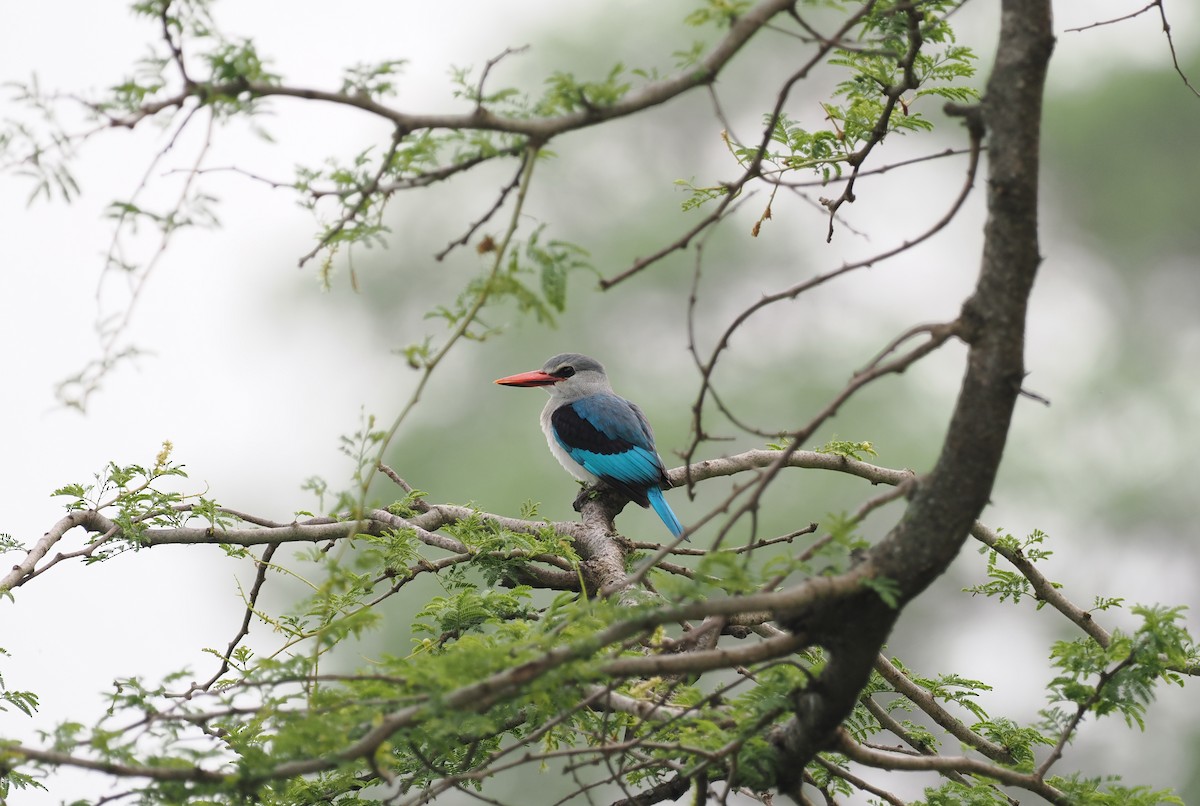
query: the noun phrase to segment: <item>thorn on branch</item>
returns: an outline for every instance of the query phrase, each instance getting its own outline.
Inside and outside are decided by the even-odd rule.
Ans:
[[[1022,386],[1019,390],[1019,394],[1024,397],[1028,398],[1047,407],[1051,405],[1050,399],[1040,394],[1027,389]]]

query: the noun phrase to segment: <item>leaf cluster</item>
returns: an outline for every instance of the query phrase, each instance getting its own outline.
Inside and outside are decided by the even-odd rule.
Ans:
[[[998,598],[1001,602],[1009,600],[1016,604],[1024,597],[1037,598],[1029,579],[1019,572],[1001,564],[1003,559],[1003,552],[1028,559],[1032,564],[1052,556],[1053,552],[1043,547],[1047,536],[1040,530],[1035,529],[1021,541],[1001,530],[996,548],[981,547],[980,552],[987,555],[986,574],[989,582],[964,588],[964,592]],[[1045,601],[1039,599],[1037,605],[1038,610],[1045,606]],[[1058,583],[1050,583],[1057,588],[1062,586]]]
[[[1184,607],[1134,606],[1130,611],[1141,618],[1142,624],[1131,633],[1116,629],[1107,647],[1089,639],[1055,642],[1050,656],[1059,674],[1048,685],[1051,703],[1069,703],[1076,706],[1076,713],[1092,713],[1099,717],[1115,713],[1123,717],[1127,725],[1145,730],[1145,708],[1153,700],[1156,687],[1161,681],[1183,686],[1184,674],[1200,665],[1200,652],[1183,623]],[[1058,705],[1043,712],[1047,725],[1064,725],[1074,715]]]
[[[778,776],[777,748],[769,738],[792,717],[795,702],[825,666],[825,654],[817,647],[715,678],[696,676],[611,678],[605,665],[625,659],[653,659],[683,638],[667,625],[637,630],[621,641],[599,637],[665,605],[768,590],[792,575],[808,575],[847,565],[865,544],[853,516],[829,517],[827,535],[800,553],[708,551],[686,572],[651,571],[653,595],[614,600],[545,591],[517,582],[527,564],[549,559],[583,573],[575,547],[551,529],[513,532],[479,512],[452,522],[442,530],[466,549],[454,557],[435,552],[411,527],[362,531],[340,546],[312,547],[288,563],[271,562],[269,569],[305,583],[311,593],[275,615],[247,596],[247,613],[275,630],[278,646],[208,650],[227,666],[213,686],[171,689],[194,676],[185,668],[155,686],[135,677],[117,681],[104,716],[91,726],[67,721],[44,737],[58,751],[118,766],[217,770],[219,779],[154,776],[139,792],[146,803],[218,802],[239,793],[265,803],[362,802],[374,786],[395,786],[401,792],[479,786],[495,770],[522,763],[565,759],[572,770],[602,759],[627,786],[654,786],[677,774],[755,791],[771,788]],[[1182,623],[1181,608],[1137,608],[1143,624],[1133,633],[1115,632],[1108,647],[1089,639],[1056,643],[1051,654],[1059,671],[1049,688],[1056,703],[1075,706],[1047,710],[1040,725],[1024,725],[984,709],[979,698],[992,684],[952,673],[921,675],[893,659],[905,687],[874,673],[843,726],[855,742],[881,746],[894,734],[921,754],[938,753],[947,738],[925,719],[927,699],[961,718],[960,733],[999,748],[1009,769],[1033,770],[1038,749],[1072,739],[1080,713],[1119,713],[1138,727],[1159,682],[1179,683],[1197,664],[1197,651]],[[167,445],[151,465],[110,465],[93,486],[70,485],[70,507],[126,508],[122,521],[175,523],[181,501],[158,483],[181,472]],[[411,650],[406,654],[376,653],[366,665],[350,670],[331,653],[384,627],[382,603],[402,589],[409,591]],[[1047,780],[1083,803],[1144,802],[1171,794],[1109,781],[1065,777]],[[847,757],[827,751],[806,771],[811,782],[830,797],[854,792]],[[954,779],[925,792],[926,803],[994,803],[998,789]],[[380,432],[366,416],[359,431],[343,440],[343,451],[355,462],[356,483],[364,483]],[[368,751],[335,764],[317,763],[306,776],[279,775],[280,764],[310,764],[346,752],[386,719],[391,727]],[[996,548],[1040,561],[1050,555],[1043,532],[1035,531],[1022,541],[1005,534]],[[428,507],[420,490],[412,490],[387,509],[397,517],[416,517]],[[28,713],[38,704],[35,693],[5,691],[0,680],[0,700]],[[409,583],[421,573],[433,573],[442,591],[423,598]],[[845,456],[866,452],[870,442],[833,442],[825,449]],[[600,707],[603,697],[621,697],[621,707]],[[33,781],[24,769],[7,786]],[[887,579],[870,584],[886,600]],[[526,503],[522,515],[536,518],[537,505]],[[245,553],[257,569],[267,563]]]
[[[216,502],[199,494],[188,494],[164,487],[163,480],[188,477],[184,467],[171,459],[172,443],[165,440],[152,465],[109,463],[103,472],[95,474],[93,482],[68,484],[54,490],[53,496],[63,496],[69,499],[64,506],[69,511],[91,510],[104,511],[118,528],[118,533],[103,538],[116,540],[89,554],[87,562],[99,562],[126,550],[139,548],[146,530],[155,527],[179,527],[198,517],[204,519],[210,527],[227,526],[237,520],[224,513]]]
[[[957,44],[946,16],[960,4],[960,0],[929,0],[913,4],[891,0],[870,5],[844,47],[835,48],[825,62],[850,74],[835,84],[827,101],[821,104],[828,127],[814,128],[789,115],[786,110],[764,114],[763,123],[769,138],[765,149],[756,143],[726,142],[742,169],[761,164],[757,171],[777,183],[796,171],[815,173],[825,183],[842,177],[848,166],[856,171],[871,148],[890,134],[932,130],[933,122],[923,114],[923,98],[938,98],[965,104],[979,99],[978,90],[969,83],[974,76],[976,56],[970,48]],[[686,211],[729,194],[730,185],[700,186],[679,179],[676,183],[690,192],[682,207]],[[705,19],[714,12],[706,10]]]

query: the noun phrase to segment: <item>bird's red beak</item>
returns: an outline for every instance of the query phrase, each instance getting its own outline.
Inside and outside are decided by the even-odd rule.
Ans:
[[[505,377],[495,380],[496,384],[519,387],[534,387],[551,385],[564,379],[546,373],[540,370],[536,370]]]

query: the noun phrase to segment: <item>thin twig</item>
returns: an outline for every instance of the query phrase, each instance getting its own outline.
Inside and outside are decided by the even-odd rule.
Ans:
[[[1131,20],[1154,8],[1158,9],[1162,25],[1162,29],[1166,37],[1174,68],[1187,88],[1196,96],[1200,98],[1200,91],[1192,84],[1179,62],[1171,31],[1171,27],[1166,16],[1163,0],[1154,0],[1139,10],[1119,17],[1092,23],[1082,26],[1066,29],[1067,32],[1082,32],[1094,28]]]

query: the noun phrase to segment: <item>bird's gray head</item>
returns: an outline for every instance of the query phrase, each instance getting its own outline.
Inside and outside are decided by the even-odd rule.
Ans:
[[[605,371],[600,362],[590,357],[576,353],[563,353],[552,357],[546,361],[542,368],[543,372],[561,377],[570,377],[576,374],[586,372],[594,372],[604,375]]]
[[[596,393],[612,391],[603,366],[593,358],[575,353],[565,353],[554,356],[545,362],[542,369],[498,379],[495,383],[512,386],[542,386],[553,396],[570,402]]]
[[[595,359],[576,353],[567,353],[554,356],[543,365],[542,371],[548,375],[560,379],[546,390],[552,395],[570,401],[601,392],[611,392],[611,387],[603,366]]]

